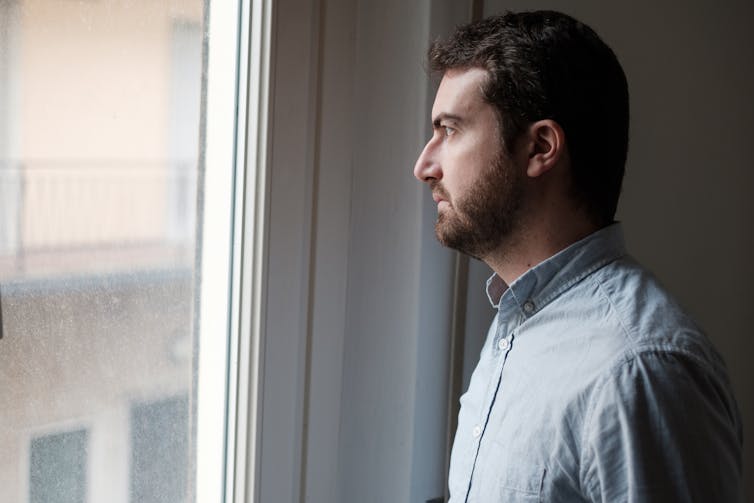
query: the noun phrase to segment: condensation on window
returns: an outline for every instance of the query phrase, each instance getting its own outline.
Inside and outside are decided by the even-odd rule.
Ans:
[[[108,0],[88,1],[0,0],[0,417],[0,500],[18,502],[181,502],[192,500],[194,454],[192,426],[195,282],[197,208],[204,0]]]

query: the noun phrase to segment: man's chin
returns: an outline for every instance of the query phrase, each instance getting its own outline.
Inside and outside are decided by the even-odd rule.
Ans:
[[[461,229],[454,228],[447,222],[438,219],[438,221],[435,227],[435,235],[440,244],[448,248],[453,249],[462,253],[471,255],[467,252],[468,238],[464,236]]]
[[[445,247],[452,249],[476,259],[480,260],[495,247],[494,239],[490,236],[485,237],[481,236],[472,229],[464,227],[460,222],[449,219],[438,218],[435,228],[435,235],[440,244]]]

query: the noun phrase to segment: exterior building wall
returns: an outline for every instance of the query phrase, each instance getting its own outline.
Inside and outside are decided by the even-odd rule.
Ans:
[[[29,464],[29,444],[40,435],[82,428],[91,430],[89,473],[92,491],[105,491],[89,501],[128,501],[130,445],[129,410],[135,404],[190,394],[192,378],[191,312],[192,286],[190,271],[169,273],[138,273],[130,275],[93,277],[57,282],[19,282],[2,288],[3,337],[0,341],[0,404],[3,420],[0,430],[0,480],[4,501],[23,501],[28,490]]]

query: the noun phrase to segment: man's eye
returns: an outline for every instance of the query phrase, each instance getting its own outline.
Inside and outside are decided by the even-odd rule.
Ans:
[[[450,136],[455,133],[455,130],[451,127],[446,126],[442,126],[444,130],[445,134],[445,136]]]

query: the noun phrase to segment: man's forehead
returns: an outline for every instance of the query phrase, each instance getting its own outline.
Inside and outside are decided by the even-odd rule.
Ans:
[[[474,113],[478,108],[488,105],[482,98],[482,87],[487,77],[486,70],[479,68],[448,69],[444,74],[436,95],[432,111],[433,119],[442,115],[450,115],[463,117]]]

